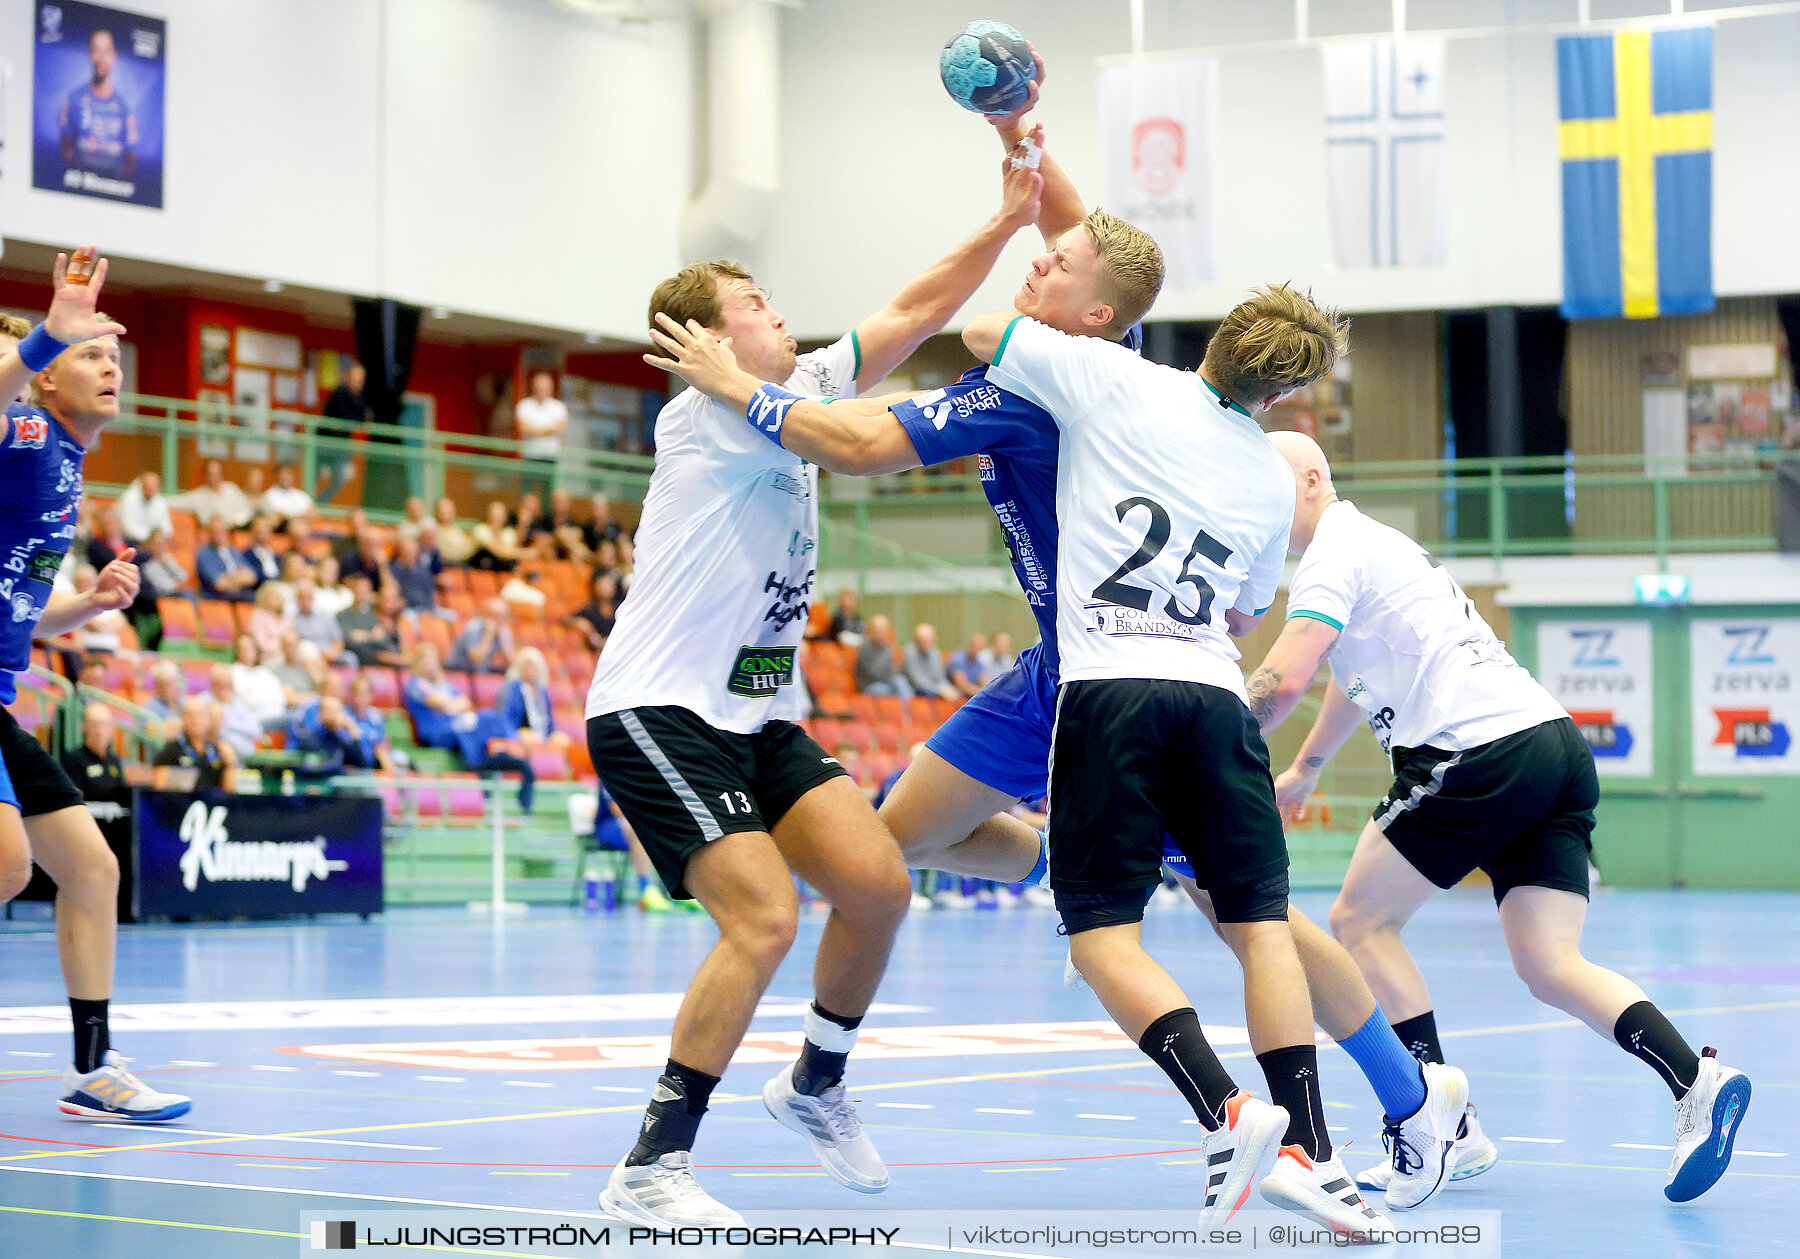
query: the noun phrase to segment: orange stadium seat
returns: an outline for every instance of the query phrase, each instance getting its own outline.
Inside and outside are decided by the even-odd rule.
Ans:
[[[202,637],[198,609],[193,600],[177,596],[157,599],[157,608],[165,639],[172,642],[197,642]]]
[[[198,605],[199,618],[203,642],[210,646],[229,646],[239,629],[233,603],[223,601],[202,599]]]

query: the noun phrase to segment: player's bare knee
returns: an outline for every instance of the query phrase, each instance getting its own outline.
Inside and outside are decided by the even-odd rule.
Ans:
[[[762,905],[748,911],[733,915],[730,921],[720,923],[721,934],[739,951],[749,957],[759,970],[771,973],[778,967],[793,945],[797,931],[797,913],[794,904]]]
[[[1369,938],[1375,928],[1374,920],[1355,905],[1339,896],[1329,910],[1328,923],[1332,936],[1346,949],[1353,952]]]
[[[21,893],[30,881],[31,871],[31,860],[27,854],[7,852],[0,855],[0,901],[9,901]]]

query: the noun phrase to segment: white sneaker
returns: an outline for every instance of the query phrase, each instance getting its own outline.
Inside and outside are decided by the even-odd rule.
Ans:
[[[1027,886],[1021,895],[1021,899],[1032,907],[1040,907],[1054,908],[1055,902],[1054,894],[1049,888],[1041,886]]]
[[[1266,1103],[1239,1089],[1226,1101],[1226,1123],[1203,1138],[1199,1146],[1208,1173],[1203,1209],[1198,1219],[1201,1229],[1227,1222],[1246,1204],[1252,1192],[1269,1174],[1277,1158],[1281,1139],[1288,1127],[1289,1115],[1284,1108]]]
[[[915,891],[910,897],[909,908],[914,911],[929,910],[933,903],[931,899]]]
[[[1393,1175],[1386,1189],[1386,1205],[1392,1209],[1414,1209],[1426,1203],[1449,1180],[1450,1157],[1467,1104],[1467,1078],[1459,1068],[1431,1062],[1422,1067],[1428,1095],[1417,1111],[1403,1120],[1387,1122],[1383,1136]]]
[[[807,1139],[825,1170],[838,1182],[860,1193],[878,1193],[891,1183],[887,1169],[847,1098],[841,1081],[817,1096],[799,1093],[793,1086],[794,1064],[790,1064],[764,1086],[762,1095],[765,1106],[774,1119]]]
[[[1323,1162],[1315,1162],[1298,1146],[1281,1146],[1271,1172],[1260,1182],[1259,1189],[1265,1201],[1310,1218],[1340,1234],[1379,1234],[1395,1232],[1392,1222],[1371,1208],[1362,1197],[1340,1159],[1335,1156]]]
[[[1669,1201],[1684,1202],[1700,1196],[1717,1182],[1729,1164],[1735,1136],[1751,1097],[1751,1083],[1744,1073],[1720,1064],[1712,1047],[1704,1048],[1694,1084],[1677,1106],[1675,1151],[1664,1192]]]
[[[1498,1149],[1482,1130],[1474,1107],[1471,1102],[1466,1107],[1451,1158],[1450,1184],[1454,1184],[1477,1176],[1487,1171],[1497,1162]],[[1393,1176],[1391,1161],[1382,1161],[1356,1173],[1355,1182],[1360,1189],[1384,1194]]]
[[[959,891],[943,890],[934,894],[931,899],[934,908],[941,909],[962,909],[969,908],[973,901]]]
[[[1073,962],[1072,952],[1067,952],[1065,958],[1065,965],[1063,971],[1063,986],[1070,990],[1081,990],[1090,986]]]
[[[1190,904],[1189,898],[1178,887],[1166,883],[1157,885],[1146,908],[1151,912],[1165,912],[1179,909]]]
[[[185,1096],[155,1091],[124,1068],[126,1061],[116,1050],[109,1050],[103,1057],[102,1067],[88,1074],[77,1074],[72,1065],[63,1076],[64,1096],[58,1101],[58,1108],[63,1114],[83,1118],[156,1122],[179,1118],[191,1109],[191,1100]]]
[[[710,1196],[694,1179],[690,1151],[673,1151],[645,1165],[627,1166],[623,1160],[614,1168],[599,1198],[600,1208],[618,1220],[664,1226],[737,1227],[745,1225],[742,1217]]]

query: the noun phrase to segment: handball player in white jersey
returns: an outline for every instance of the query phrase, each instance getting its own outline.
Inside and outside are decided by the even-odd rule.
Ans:
[[[795,657],[816,591],[817,469],[750,431],[741,415],[689,389],[664,406],[654,430],[657,460],[636,539],[637,575],[594,676],[586,707],[589,747],[598,772],[674,897],[698,899],[718,923],[721,937],[689,987],[638,1143],[614,1169],[600,1202],[615,1217],[663,1225],[737,1224],[740,1217],[705,1193],[691,1174],[691,1152],[700,1117],[796,931],[795,873],[819,891],[832,908],[819,944],[802,1053],[762,1091],[770,1114],[808,1140],[829,1174],[854,1191],[879,1192],[889,1175],[843,1092],[843,1068],[910,900],[911,882],[899,849],[853,781],[795,722],[805,716],[793,679]],[[796,342],[749,273],[729,263],[696,263],[658,287],[649,312],[727,339],[739,367],[766,383],[765,405],[776,413],[797,397],[850,396],[887,374],[948,320],[984,278],[1012,233],[1035,220],[1042,179],[1035,170],[1009,171],[1002,208],[978,233],[908,286],[889,306],[825,349],[796,358]]]
[[[1265,734],[1287,717],[1324,661],[1332,679],[1319,716],[1275,790],[1282,805],[1301,803],[1315,790],[1322,768],[1366,718],[1392,763],[1396,781],[1364,829],[1330,919],[1401,1035],[1424,1061],[1443,1062],[1430,994],[1399,933],[1423,902],[1478,868],[1488,873],[1514,968],[1537,998],[1576,1017],[1651,1067],[1671,1090],[1677,1105],[1676,1146],[1664,1193],[1674,1202],[1697,1198],[1723,1175],[1752,1090],[1745,1074],[1721,1065],[1710,1047],[1698,1055],[1636,983],[1583,957],[1579,944],[1589,893],[1588,868],[1598,784],[1591,751],[1567,712],[1507,651],[1448,572],[1413,540],[1337,499],[1323,452],[1304,434],[1273,434],[1300,483],[1293,538],[1302,558],[1290,584],[1286,626],[1247,688]],[[1417,1155],[1390,1131],[1392,1162],[1358,1178],[1368,1188],[1408,1175]],[[1457,1162],[1476,1154],[1467,1132],[1459,1139]]]

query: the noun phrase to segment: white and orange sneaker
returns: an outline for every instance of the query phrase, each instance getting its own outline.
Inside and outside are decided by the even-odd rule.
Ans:
[[[155,1091],[125,1069],[125,1059],[113,1049],[103,1056],[102,1067],[88,1074],[78,1074],[72,1066],[63,1076],[64,1096],[57,1102],[60,1112],[73,1117],[141,1122],[155,1122],[175,1119],[187,1113],[192,1106],[189,1097]]]
[[[1198,1226],[1202,1228],[1229,1221],[1245,1204],[1256,1187],[1267,1177],[1277,1159],[1281,1140],[1290,1122],[1286,1109],[1266,1103],[1239,1088],[1225,1103],[1225,1124],[1207,1134],[1200,1146],[1207,1174],[1206,1192]]]
[[[1339,1158],[1314,1161],[1297,1145],[1282,1146],[1270,1174],[1261,1181],[1258,1189],[1265,1200],[1284,1209],[1309,1217],[1340,1235],[1367,1235],[1372,1242],[1394,1231],[1394,1224],[1367,1204]]]

